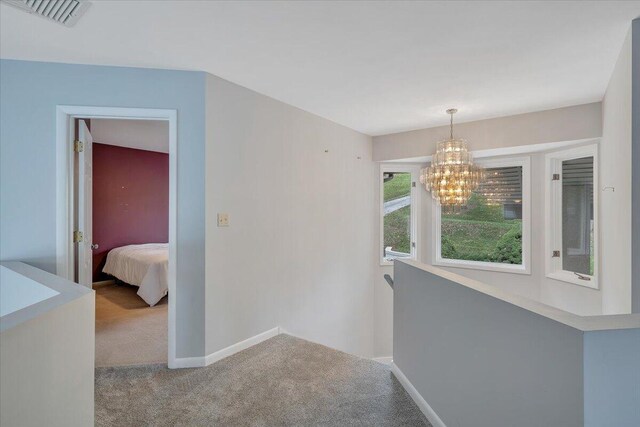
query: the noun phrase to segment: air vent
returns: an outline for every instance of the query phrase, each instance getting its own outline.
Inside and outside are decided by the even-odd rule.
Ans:
[[[86,11],[90,4],[89,2],[81,0],[2,0],[2,2],[11,5],[29,13],[34,14],[69,27],[73,26],[77,21]]]

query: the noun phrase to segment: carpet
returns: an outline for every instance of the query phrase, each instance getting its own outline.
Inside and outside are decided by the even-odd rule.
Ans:
[[[97,426],[205,426],[334,426],[431,426],[391,372],[389,366],[286,335],[280,335],[204,368],[170,370],[161,365],[133,367],[96,368],[95,409]]]
[[[163,298],[156,306],[150,308],[137,294],[138,287],[112,284],[96,287],[96,367],[151,364],[167,362],[167,316],[168,310],[167,297]]]

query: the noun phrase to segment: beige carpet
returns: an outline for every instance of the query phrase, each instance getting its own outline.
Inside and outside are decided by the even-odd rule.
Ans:
[[[168,309],[166,296],[155,306],[150,308],[136,293],[138,288],[133,286],[112,284],[96,288],[96,367],[138,365],[167,362],[167,317]]]
[[[390,371],[389,366],[343,353],[320,345],[285,335],[280,335],[204,368],[171,370],[161,365],[102,368],[96,370],[95,399],[95,425],[99,427],[124,426],[323,426],[431,426],[416,405]]]

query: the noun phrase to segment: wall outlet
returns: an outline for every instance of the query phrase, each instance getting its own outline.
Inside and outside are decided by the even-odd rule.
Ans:
[[[229,225],[229,214],[227,213],[218,213],[217,216],[217,223],[218,227],[228,227]]]

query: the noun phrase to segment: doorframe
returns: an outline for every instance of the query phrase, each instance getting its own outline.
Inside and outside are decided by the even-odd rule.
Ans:
[[[168,291],[170,295],[168,299],[168,368],[176,367],[177,352],[176,343],[176,316],[177,248],[177,110],[169,109],[127,108],[59,105],[56,108],[56,274],[73,281],[73,270],[74,256],[72,235],[73,231],[73,220],[74,156],[73,143],[75,136],[73,123],[75,118],[98,119],[161,120],[169,122],[169,232]]]

